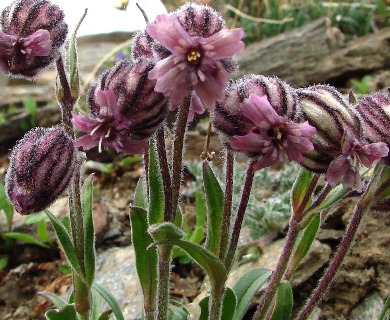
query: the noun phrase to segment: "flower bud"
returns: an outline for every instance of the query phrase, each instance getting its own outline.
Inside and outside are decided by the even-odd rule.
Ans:
[[[78,157],[73,141],[60,126],[48,129],[42,128],[36,128],[28,132],[17,144],[11,153],[9,167],[6,174],[5,185],[7,195],[17,211],[24,215],[43,210],[55,201],[66,189],[73,174]]]
[[[278,115],[283,117],[287,120],[296,120],[300,117],[300,113],[297,107],[296,100],[296,95],[290,86],[279,79],[275,77],[269,77],[253,75],[248,75],[228,85],[225,91],[225,97],[223,102],[217,103],[216,108],[213,114],[213,124],[215,128],[221,132],[224,141],[223,136],[246,135],[253,126],[253,122],[242,114],[241,105],[245,99],[249,98],[250,94],[255,94],[259,96],[266,96],[272,107]]]
[[[162,94],[154,91],[155,81],[148,80],[148,72],[154,67],[154,63],[147,59],[139,59],[134,62],[123,60],[110,69],[103,73],[96,83],[92,85],[87,96],[87,103],[90,109],[90,115],[73,114],[72,121],[76,127],[87,133],[76,141],[76,146],[81,146],[86,150],[99,145],[100,152],[103,146],[110,149],[131,154],[142,153],[147,149],[147,141],[163,123],[167,114],[167,101]]]
[[[326,171],[331,161],[342,153],[342,148],[341,144],[347,131],[353,135],[358,136],[361,129],[359,117],[357,115],[336,89],[327,85],[319,85],[297,90],[298,97],[298,103],[303,115],[303,119],[306,120],[317,129],[317,132],[312,138],[315,150],[306,153],[302,165],[315,172],[322,173]]]
[[[373,143],[378,142],[384,142],[390,148],[390,136],[388,127],[390,123],[390,96],[380,93],[371,94],[366,96],[355,105],[355,109],[362,118],[363,130],[363,138],[369,142]],[[384,159],[387,164],[390,164],[390,157],[388,156]]]
[[[59,49],[64,44],[68,31],[67,25],[64,21],[64,13],[59,7],[46,0],[17,0],[3,10],[0,19],[1,30],[0,35],[0,70],[15,77],[34,78],[38,72],[51,64],[59,55]]]

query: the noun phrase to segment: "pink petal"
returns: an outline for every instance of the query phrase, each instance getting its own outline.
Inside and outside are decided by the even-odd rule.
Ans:
[[[359,155],[361,161],[363,165],[369,168],[372,166],[373,162],[387,156],[389,152],[389,149],[384,142],[379,142],[377,143],[373,143],[363,147],[363,152],[360,152]]]
[[[176,54],[185,54],[188,50],[190,48],[196,45],[196,42],[188,34],[183,28],[175,15],[158,15],[154,23],[149,23],[146,28],[147,33],[153,38],[157,40],[166,48],[170,51]]]
[[[121,146],[120,150],[115,150],[118,152],[124,152],[130,154],[144,154],[148,147],[148,141],[146,140],[137,140],[131,139],[133,140],[128,140],[124,142],[122,148]]]
[[[0,32],[0,56],[9,56],[13,54],[14,52],[14,48],[13,43],[18,39],[14,36],[13,36]]]
[[[249,134],[242,136],[240,136],[236,135],[232,137],[230,141],[230,145],[234,150],[248,152],[255,152],[259,153],[264,146],[268,145],[269,139],[265,140],[259,135],[255,133],[249,133]]]
[[[48,56],[52,48],[52,42],[50,38],[50,34],[48,30],[39,29],[31,35],[23,39],[24,51],[25,49],[26,53],[32,56]]]
[[[331,162],[326,173],[326,178],[329,184],[331,185],[335,185],[339,182],[341,177],[345,174],[348,169],[349,165],[346,156],[340,156]]]
[[[95,137],[91,137],[88,133],[87,135],[85,135],[76,139],[75,143],[76,147],[82,147],[85,151],[97,146],[99,142]]]
[[[272,118],[279,121],[279,117],[269,102],[267,96],[259,96],[255,94],[250,94],[249,98],[245,99],[241,106],[242,112],[244,116],[250,120],[257,126],[261,128],[264,127],[264,122],[269,123]],[[271,121],[274,122],[276,121]]]
[[[223,29],[211,36],[207,38],[202,38],[198,40],[203,46],[204,49],[207,56],[214,59],[219,59],[230,58],[244,50],[245,44],[241,40],[244,36],[244,31],[240,28],[228,30],[229,29]]]

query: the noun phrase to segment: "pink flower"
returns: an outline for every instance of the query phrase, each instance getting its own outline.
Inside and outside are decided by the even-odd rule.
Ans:
[[[147,140],[137,140],[129,139],[129,133],[130,125],[129,121],[120,114],[117,105],[117,99],[114,92],[110,90],[97,90],[96,95],[96,103],[100,106],[99,113],[95,116],[88,117],[84,115],[74,113],[72,121],[77,128],[87,133],[88,134],[81,137],[76,140],[76,146],[78,147],[82,146],[84,150],[88,150],[96,146],[100,147],[98,152],[102,152],[102,145],[110,149],[131,154],[143,153],[146,149],[148,145]]]
[[[254,165],[254,170],[258,170],[284,160],[287,157],[289,161],[295,161],[299,162],[303,160],[303,153],[314,149],[313,145],[310,139],[316,132],[316,129],[306,122],[302,123],[294,123],[286,120],[277,114],[270,104],[266,96],[259,96],[255,94],[250,94],[249,98],[245,99],[241,105],[241,109],[244,116],[252,121],[255,126],[251,129],[249,133],[243,136],[236,135],[230,138],[230,145],[233,150],[244,152],[253,157],[261,157]]]
[[[224,99],[224,91],[229,75],[228,71],[224,65],[225,62],[244,49],[244,44],[241,40],[244,35],[243,29],[236,29],[230,30],[222,29],[206,37],[199,36],[185,30],[179,21],[177,15],[160,15],[156,18],[156,22],[148,24],[146,31],[153,38],[160,42],[162,46],[168,49],[172,53],[159,61],[149,74],[149,79],[157,79],[155,90],[170,98],[171,111],[183,102],[184,98],[193,93],[193,97],[197,96],[200,100],[192,99],[198,105],[192,109],[192,113],[205,111],[203,107],[214,110],[215,102]],[[199,102],[204,105],[199,107]]]
[[[343,186],[353,188],[360,192],[362,191],[363,187],[359,172],[359,167],[363,165],[368,168],[372,167],[373,162],[382,158],[388,155],[389,150],[385,143],[381,142],[373,143],[365,145],[356,139],[354,137],[348,130],[342,139],[342,154],[331,162],[326,174],[327,181],[332,185],[336,184],[342,179]]]

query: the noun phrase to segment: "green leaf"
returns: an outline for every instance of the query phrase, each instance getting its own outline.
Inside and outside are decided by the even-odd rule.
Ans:
[[[208,223],[207,236],[206,247],[217,256],[219,255],[220,245],[222,230],[223,207],[224,205],[224,195],[221,187],[217,179],[209,165],[207,161],[203,161],[203,178],[206,197],[208,209]]]
[[[378,188],[375,194],[375,202],[382,200],[388,197],[390,197],[390,168],[389,166],[385,166],[382,171],[379,183],[378,184]]]
[[[7,257],[4,257],[0,258],[0,270],[2,270],[6,268],[8,264],[9,258]]]
[[[20,240],[24,242],[30,243],[48,249],[51,247],[46,244],[27,234],[16,232],[7,232],[9,233],[5,233],[4,236],[11,239],[15,239]]]
[[[130,211],[131,235],[136,257],[136,266],[138,275],[144,296],[144,304],[153,308],[156,304],[157,280],[157,252],[156,248],[148,248],[154,242],[148,231],[147,213],[144,208],[132,207]]]
[[[152,138],[149,143],[149,193],[149,206],[148,219],[150,225],[160,223],[164,221],[164,209],[165,205],[164,198],[164,191],[162,177],[155,145],[155,142]]]
[[[45,219],[42,219],[38,222],[37,229],[37,234],[40,239],[45,242],[50,243],[51,241],[51,240],[48,233],[47,228],[47,221],[46,223]]]
[[[272,315],[271,320],[290,320],[293,304],[293,294],[290,283],[287,281],[282,281],[279,286],[277,291],[276,300],[275,306]]]
[[[147,210],[147,195],[146,188],[147,190],[146,181],[144,177],[141,177],[138,181],[135,191],[134,200],[134,205],[135,207],[139,207],[144,209]]]
[[[196,192],[196,226],[200,226],[203,227],[206,217],[206,207],[202,192],[199,188]]]
[[[111,315],[114,312],[111,310],[107,310],[105,311],[99,316],[98,320],[109,320]]]
[[[73,270],[77,273],[80,278],[85,280],[76,251],[73,245],[70,235],[64,225],[59,221],[57,217],[56,217],[48,211],[46,209],[46,214],[47,214],[53,226],[56,233],[58,239],[63,249],[63,252]]]
[[[74,101],[77,101],[79,97],[80,87],[80,82],[78,66],[77,45],[77,34],[78,30],[86,15],[87,11],[86,9],[78,24],[70,40],[69,47],[69,58],[70,80],[70,86],[72,97]]]
[[[78,319],[77,314],[75,308],[76,307],[72,304],[73,305],[67,305],[62,308],[59,310],[50,310],[45,313],[46,318],[50,320],[73,320]]]
[[[211,285],[217,288],[222,288],[226,280],[227,276],[225,267],[222,261],[217,256],[207,249],[197,244],[195,244],[185,240],[180,240],[184,236],[181,230],[177,228],[174,224],[168,222],[149,228],[149,231],[155,240],[157,245],[163,244],[166,245],[175,245],[186,251],[205,271],[209,276]]]
[[[336,203],[341,199],[345,197],[346,194],[350,192],[350,188],[343,188],[342,185],[337,185],[339,186],[334,187],[325,198],[323,202],[318,206],[314,208],[307,213],[308,214],[313,214],[322,212],[324,210],[329,208]]]
[[[241,320],[245,314],[249,307],[255,295],[258,290],[267,280],[271,276],[271,271],[267,269],[263,268],[255,268],[250,270],[241,277],[233,287],[233,291],[234,291],[237,298],[237,305],[236,310],[234,314],[234,320]]]
[[[234,317],[234,313],[236,308],[237,300],[236,296],[233,290],[229,288],[226,288],[223,302],[222,311],[222,319],[225,320],[231,320],[235,319]],[[201,314],[199,320],[208,320],[209,306],[209,301],[210,297],[209,296],[205,298],[199,303],[199,305],[201,309]]]
[[[296,212],[300,206],[305,196],[310,185],[310,183],[312,179],[313,173],[305,170],[301,169],[295,182],[292,189],[291,198],[293,212]]]
[[[95,237],[93,215],[93,176],[92,174],[85,179],[82,190],[82,206],[84,229],[84,253],[85,275],[87,283],[90,285],[94,282],[95,268]]]
[[[95,282],[92,286],[93,289],[97,291],[100,295],[108,304],[111,308],[117,320],[124,320],[124,317],[120,307],[118,303],[112,294],[105,288],[101,285]]]
[[[298,239],[296,248],[294,253],[292,269],[294,271],[298,265],[303,259],[307,254],[311,246],[314,241],[320,225],[321,219],[319,214],[314,216],[310,222],[306,227],[300,234]]]
[[[25,216],[24,220],[23,221],[23,225],[27,225],[39,223],[42,219],[43,220],[47,219],[45,212],[38,212],[40,213],[36,213],[29,215]]]
[[[170,301],[168,309],[168,320],[187,320],[189,315],[189,313],[187,309],[181,304],[178,302],[171,300],[173,301]]]
[[[55,294],[50,292],[40,292],[37,294],[47,299],[58,309],[62,308],[68,304],[65,301]]]
[[[0,212],[3,210],[6,216],[7,222],[7,229],[10,230],[12,229],[12,225],[13,215],[14,210],[12,205],[9,201],[6,195],[3,183],[1,181],[0,183]]]

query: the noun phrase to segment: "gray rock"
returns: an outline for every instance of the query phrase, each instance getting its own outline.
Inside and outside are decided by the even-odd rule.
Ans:
[[[365,298],[363,302],[353,309],[351,313],[351,320],[374,320],[379,319],[384,303],[384,302],[379,293],[375,292]]]
[[[142,291],[138,279],[135,262],[135,254],[133,246],[118,248],[112,248],[98,254],[96,263],[97,267],[96,278],[96,282],[102,285],[112,293],[118,302],[124,315],[124,318],[129,320],[141,318],[143,299]]]

